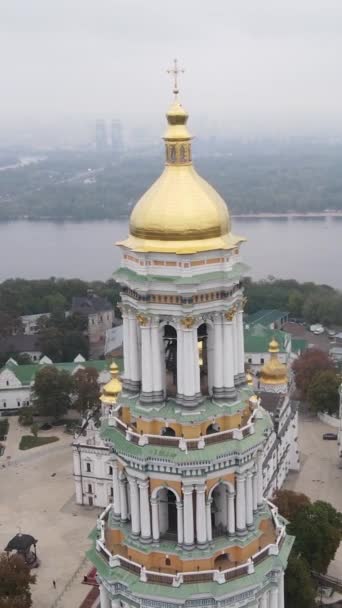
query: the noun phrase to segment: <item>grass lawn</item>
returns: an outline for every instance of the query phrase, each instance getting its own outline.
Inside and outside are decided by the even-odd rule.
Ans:
[[[23,435],[20,440],[19,449],[24,450],[30,449],[36,447],[47,444],[55,442],[59,440],[59,438],[54,436],[46,437],[36,437],[32,435]]]

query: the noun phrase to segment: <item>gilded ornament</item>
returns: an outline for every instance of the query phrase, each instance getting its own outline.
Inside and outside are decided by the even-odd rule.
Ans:
[[[236,310],[234,306],[224,313],[224,316],[227,321],[232,321],[235,315]]]
[[[190,329],[194,326],[195,320],[193,317],[187,316],[189,317],[183,317],[181,320],[181,324],[184,328],[189,329]]]
[[[149,322],[149,318],[146,316],[140,313],[136,316],[138,322],[141,327],[143,327],[147,326]]]

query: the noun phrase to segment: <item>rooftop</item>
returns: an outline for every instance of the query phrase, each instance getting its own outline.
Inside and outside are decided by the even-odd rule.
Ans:
[[[268,351],[270,341],[274,338],[279,343],[279,353],[286,353],[288,343],[291,338],[290,334],[276,329],[270,329],[260,324],[254,324],[248,327],[245,326],[244,333],[245,353],[267,353]]]
[[[11,336],[0,337],[0,353],[6,354],[7,353],[40,352],[39,339],[40,338],[36,335],[18,334]]]
[[[248,325],[263,324],[261,325],[268,326],[275,322],[281,323],[288,319],[287,318],[289,314],[287,311],[282,311],[275,309],[262,309],[258,311],[250,314],[249,313],[247,321]]]

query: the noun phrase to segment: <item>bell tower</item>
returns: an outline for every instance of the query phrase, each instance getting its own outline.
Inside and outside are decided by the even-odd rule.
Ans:
[[[191,137],[187,128],[188,115],[178,100],[178,80],[174,86],[175,99],[167,113],[167,129],[165,134],[166,160],[163,173],[137,203],[131,215],[128,238],[118,244],[122,251],[122,264],[114,276],[121,286],[124,354],[123,390],[114,400],[109,390],[101,398],[109,413],[102,418],[101,435],[113,453],[113,501],[99,518],[95,547],[88,553],[98,571],[101,594],[101,608],[125,606],[212,606],[284,608],[284,571],[292,542],[285,532],[285,524],[275,507],[263,499],[263,446],[272,426],[271,420],[246,382],[244,366],[243,311],[245,300],[241,281],[246,268],[240,257],[240,247],[245,239],[233,234],[227,206],[218,193],[199,176],[192,164]],[[173,72],[176,78],[179,72],[176,64]]]

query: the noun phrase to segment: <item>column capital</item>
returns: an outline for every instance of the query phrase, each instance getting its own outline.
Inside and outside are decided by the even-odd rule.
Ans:
[[[236,481],[238,482],[242,482],[246,480],[246,475],[245,471],[244,473],[237,472],[236,475]]]
[[[199,485],[195,484],[194,486],[194,490],[195,488],[197,494],[205,493],[206,491],[206,486],[204,485]]]
[[[144,489],[148,489],[149,487],[149,480],[142,480],[138,479],[137,481],[139,488]]]
[[[151,321],[150,317],[143,314],[142,313],[138,313],[136,316],[137,321],[141,328],[145,328],[150,327],[150,323]]]
[[[181,501],[177,501],[176,504],[176,508],[177,510],[181,510],[183,509],[183,505]]]
[[[193,493],[194,487],[193,485],[183,485],[183,494],[185,495],[189,495]]]

